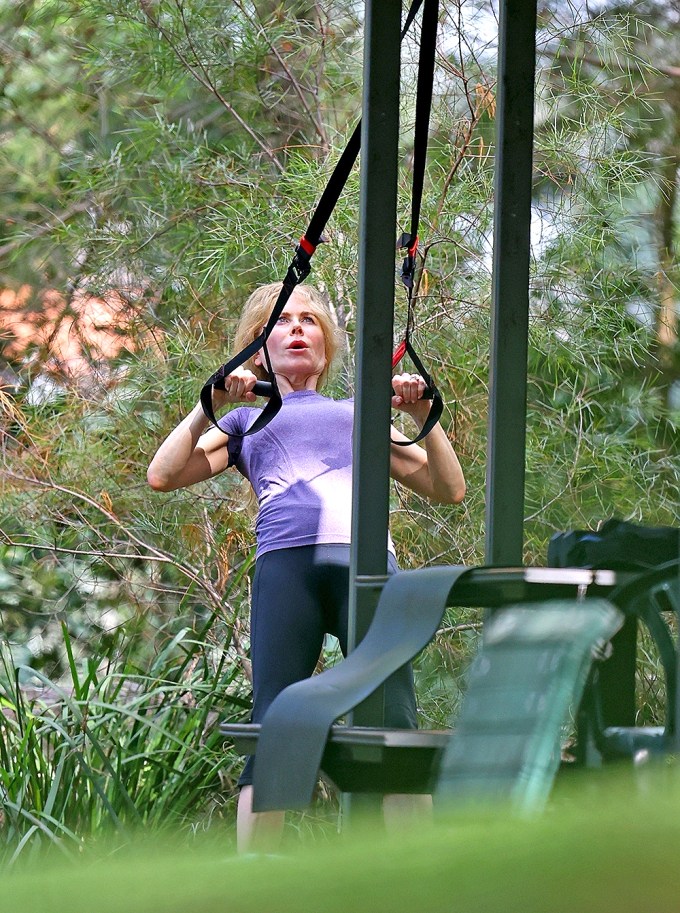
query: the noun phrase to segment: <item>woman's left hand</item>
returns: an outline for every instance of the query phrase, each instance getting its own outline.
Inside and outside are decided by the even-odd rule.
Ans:
[[[424,379],[420,375],[403,373],[392,377],[392,388],[394,392],[392,399],[392,407],[408,413],[414,417],[424,419],[429,413],[431,406],[431,400],[426,400],[422,398],[425,392],[426,386]]]
[[[392,478],[435,503],[456,504],[463,500],[466,490],[464,475],[452,444],[441,424],[437,421],[425,437],[422,446],[415,444],[411,446],[402,446],[410,443],[400,430],[392,426],[391,441],[390,469]],[[432,400],[423,398],[427,387],[422,376],[415,374],[403,374],[392,377],[392,406],[410,415],[421,431],[430,413]]]

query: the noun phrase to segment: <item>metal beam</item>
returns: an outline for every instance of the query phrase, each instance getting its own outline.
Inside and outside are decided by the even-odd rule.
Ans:
[[[536,27],[536,0],[500,0],[500,11],[497,106],[491,344],[486,517],[486,563],[496,565],[518,565],[523,563],[523,537],[525,458],[530,236]]]
[[[356,385],[353,462],[352,542],[350,564],[349,650],[361,640],[371,622],[387,569],[387,542],[389,511],[390,403],[391,360],[393,333],[399,110],[401,0],[367,0],[365,9],[364,74],[362,126],[360,242],[356,339]],[[355,725],[381,725],[383,721],[382,695],[378,694],[355,709],[351,718]]]
[[[680,755],[680,670],[680,640],[680,636],[676,640],[676,679],[675,716],[671,723],[673,730],[674,736],[671,750]],[[680,566],[679,564],[677,579],[675,583],[676,587],[675,601],[676,609],[676,621],[680,630]],[[680,561],[680,552],[678,558]]]

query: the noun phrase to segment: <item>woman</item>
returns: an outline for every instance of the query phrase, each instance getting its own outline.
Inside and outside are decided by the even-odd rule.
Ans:
[[[283,400],[281,411],[264,429],[250,436],[241,436],[259,414],[259,409],[241,406],[229,412],[210,430],[200,404],[174,429],[155,454],[148,471],[149,485],[159,491],[175,490],[212,477],[233,465],[250,481],[258,500],[256,567],[253,582],[251,614],[251,653],[253,673],[253,721],[258,723],[277,694],[289,684],[313,674],[325,633],[337,635],[344,653],[347,647],[353,401],[329,399],[316,392],[326,379],[341,339],[330,310],[320,293],[310,286],[297,286],[267,341],[268,350]],[[458,458],[439,423],[426,437],[423,446],[391,446],[390,476],[420,494],[438,503],[459,503],[465,495],[465,482]],[[238,849],[274,844],[283,826],[282,812],[252,813],[252,763],[250,759],[239,782]],[[417,727],[411,669],[407,665],[386,682],[386,725],[402,728]],[[215,407],[255,402],[254,383],[267,377],[261,351],[225,378],[225,390],[213,392]],[[234,342],[238,351],[262,332],[282,286],[278,282],[257,289],[246,302]],[[400,374],[392,378],[392,407],[410,414],[421,429],[432,403],[422,398],[426,384],[418,375]],[[390,542],[390,573],[397,569]],[[407,440],[392,427],[392,440]]]

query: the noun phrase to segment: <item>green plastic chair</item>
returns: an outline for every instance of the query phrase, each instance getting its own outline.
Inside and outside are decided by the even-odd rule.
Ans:
[[[517,605],[498,612],[485,629],[484,642],[469,671],[468,688],[454,732],[446,748],[438,777],[437,796],[453,803],[508,801],[519,813],[540,810],[547,800],[561,760],[562,735],[572,712],[578,707],[593,661],[622,624],[624,616],[605,599],[589,599],[581,602],[557,600],[530,606]]]

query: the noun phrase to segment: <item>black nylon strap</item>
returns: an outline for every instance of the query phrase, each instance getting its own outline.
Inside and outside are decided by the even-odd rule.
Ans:
[[[417,88],[415,125],[414,134],[414,156],[411,213],[410,238],[406,244],[402,242],[402,247],[410,247],[417,241],[425,173],[434,75],[439,5],[437,0],[425,0],[422,21]],[[413,257],[413,267],[415,267],[415,257]]]
[[[331,215],[359,154],[361,143],[361,131],[362,121],[360,120],[354,130],[346,147],[337,163],[325,189],[324,190],[304,236],[310,244],[315,247],[323,240],[322,233],[328,220]],[[413,0],[401,32],[402,41],[425,0]]]
[[[422,23],[418,73],[414,138],[414,158],[411,203],[411,217],[410,232],[402,235],[398,244],[399,248],[407,248],[408,252],[403,264],[401,278],[409,292],[409,325],[411,316],[410,307],[416,261],[416,253],[427,152],[434,72],[438,18],[438,0],[425,0]]]
[[[282,288],[263,332],[251,343],[211,375],[201,389],[200,400],[204,413],[214,426],[218,427],[212,403],[212,388],[224,389],[226,376],[244,363],[263,347],[297,284],[303,281],[309,273],[311,257],[317,245],[323,241],[322,232],[336,205],[359,153],[361,142],[361,121],[359,121],[337,163],[293,258],[282,284]],[[269,382],[272,390],[268,403],[251,427],[242,436],[252,434],[262,429],[280,410],[282,403],[280,392],[265,349]],[[403,39],[423,3],[431,0],[413,0],[401,32],[401,39]]]
[[[413,440],[403,441],[390,441],[397,446],[406,446],[419,442],[429,433],[441,417],[443,410],[443,400],[438,389],[413,348],[408,338],[406,344],[406,350],[418,372],[424,379],[426,388],[423,399],[432,399],[432,404],[428,416],[421,430]]]
[[[411,205],[411,217],[410,234],[403,234],[398,246],[408,248],[408,253],[403,263],[402,278],[408,294],[408,313],[406,330],[404,339],[405,349],[426,384],[425,399],[432,399],[432,405],[427,420],[418,435],[411,441],[391,441],[398,446],[407,446],[423,439],[439,420],[443,411],[443,401],[440,393],[411,344],[410,337],[413,321],[413,310],[412,301],[419,225],[426,164],[436,49],[439,7],[438,0],[426,0],[423,11],[419,60],[414,138],[414,160]]]

